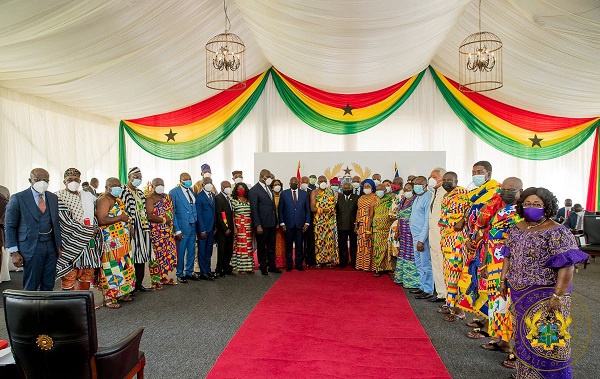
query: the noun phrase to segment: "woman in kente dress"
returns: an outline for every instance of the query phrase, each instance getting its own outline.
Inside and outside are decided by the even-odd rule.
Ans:
[[[326,265],[331,268],[339,262],[336,214],[336,207],[339,185],[339,180],[333,177],[330,188],[324,175],[318,178],[317,188],[311,192],[310,196],[311,202],[311,210],[314,215],[314,227],[315,249],[316,261],[318,270],[322,265]]]
[[[358,207],[356,221],[357,242],[358,246],[357,250],[356,269],[366,271],[374,271],[373,248],[373,234],[372,229],[373,223],[374,209],[377,201],[377,197],[374,191],[376,187],[373,179],[366,179],[362,182],[363,194],[358,201]]]
[[[572,340],[569,332],[572,321],[570,314],[572,300],[570,295],[574,264],[586,260],[588,255],[579,250],[575,238],[569,229],[553,221],[558,209],[558,201],[551,192],[544,188],[531,187],[524,191],[517,202],[517,213],[525,219],[509,230],[503,253],[504,259],[501,281],[501,294],[505,299],[509,287],[511,292],[511,306],[510,311],[513,317],[514,335],[514,353],[516,357],[516,378],[571,378],[571,348]]]
[[[254,252],[253,233],[252,229],[250,204],[247,197],[249,192],[247,185],[244,182],[236,184],[232,196],[231,203],[234,214],[235,237],[234,242],[234,253],[232,257],[231,264],[233,270],[237,270],[239,274],[250,273],[254,273]]]
[[[282,227],[277,227],[276,233],[275,256],[275,263],[277,268],[286,267],[286,243],[285,234]],[[270,186],[273,194],[276,210],[276,214],[278,215],[277,209],[278,209],[281,192],[283,187],[282,182],[278,179],[274,179]],[[279,220],[276,224],[279,225]]]
[[[398,255],[395,274],[394,278],[394,282],[401,285],[407,289],[415,289],[419,287],[419,276],[415,261],[413,242],[413,238],[410,229],[409,221],[412,210],[412,206],[415,199],[413,192],[413,184],[407,183],[404,187],[404,193],[397,209],[397,214],[398,224],[396,236],[396,240],[399,241]]]
[[[393,219],[389,217],[389,211],[394,198],[391,193],[387,192],[385,184],[381,184],[376,187],[377,202],[374,209],[373,224],[373,259],[374,263],[375,277],[380,277],[382,272],[388,272],[392,270],[388,247],[388,240],[390,229]]]

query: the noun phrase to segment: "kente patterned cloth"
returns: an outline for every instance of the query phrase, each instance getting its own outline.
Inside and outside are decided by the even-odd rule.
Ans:
[[[486,318],[488,317],[487,298],[487,294],[480,296],[479,291],[484,291],[487,286],[487,280],[483,279],[479,274],[479,269],[481,265],[481,259],[484,255],[485,249],[482,243],[478,243],[475,254],[472,258],[467,255],[458,284],[459,290],[458,302],[457,306],[464,310]],[[498,193],[500,189],[500,183],[492,179],[468,193],[469,201],[469,208],[466,218],[466,237],[475,240],[477,231],[476,222],[481,210],[486,204],[490,202],[494,195]]]
[[[232,209],[234,213],[235,234],[234,247],[234,253],[231,262],[233,269],[242,272],[254,271],[254,251],[253,234],[251,220],[251,214],[250,205],[248,201],[243,202],[232,198],[231,201]]]
[[[338,238],[336,216],[337,193],[334,193],[329,187],[324,190],[317,189],[315,193],[315,204],[317,211],[314,215],[314,224],[315,252],[317,264],[335,264],[339,263],[338,248]]]
[[[393,220],[389,216],[389,211],[394,198],[391,194],[386,194],[380,199],[378,198],[374,209],[373,228],[373,252],[374,268],[376,272],[391,271],[392,269],[390,261],[388,246],[388,242],[391,224]]]
[[[391,261],[391,257],[397,257],[398,253],[399,243],[400,242],[395,240],[395,235],[398,227],[397,216],[398,208],[403,197],[402,196],[403,192],[397,194],[391,194],[392,198],[392,202],[389,209],[389,216],[393,221],[390,227],[388,239],[388,255]]]
[[[452,191],[445,194],[442,200],[440,220],[438,224],[440,228],[442,252],[444,256],[443,267],[447,290],[446,305],[451,308],[455,307],[458,294],[458,282],[463,269],[464,259],[464,241],[465,237],[464,230],[456,231],[453,227],[464,218],[469,206],[468,192],[465,188],[456,186]]]
[[[566,227],[559,225],[551,228],[537,231],[521,230],[516,227],[509,229],[503,256],[510,258],[510,267],[506,277],[511,291],[511,313],[513,317],[514,343],[514,352],[517,358],[516,365],[516,378],[548,378],[559,379],[572,377],[571,366],[571,343],[570,326],[572,322],[571,315],[571,299],[569,295],[565,296],[558,311],[548,309],[547,304],[555,289],[559,269],[571,266],[587,259],[588,255],[579,250],[574,236]]]
[[[128,294],[134,289],[135,283],[135,272],[132,261],[129,256],[130,248],[130,242],[129,227],[128,223],[122,222],[118,222],[113,224],[104,226],[100,226],[102,232],[103,240],[102,266],[100,270],[100,280],[99,287],[103,292],[106,299],[115,299]],[[117,198],[108,213],[108,217],[117,217],[125,212],[125,206],[122,200]]]
[[[154,285],[161,279],[165,278],[172,273],[177,264],[176,246],[173,228],[173,224],[151,223],[150,235],[156,257],[156,261],[149,261],[149,269],[151,276],[151,281]],[[173,204],[169,194],[161,194],[159,198],[153,205],[153,215],[159,217],[173,219]]]
[[[375,206],[378,197],[373,193],[360,196],[358,201],[357,208],[358,206],[356,221],[358,224],[357,243],[358,241],[357,251],[356,268],[357,270],[374,271],[373,248],[372,219],[370,219],[370,208]]]
[[[143,191],[137,188],[130,189],[128,185],[124,185],[121,198],[125,203],[127,213],[130,215],[131,219],[130,221],[134,229],[135,237],[132,243],[132,256],[134,263],[146,263],[152,259],[152,245],[150,239],[150,229],[146,214],[145,201],[146,200]]]
[[[414,253],[413,240],[409,225],[410,215],[412,211],[412,207],[415,197],[409,199],[405,198],[401,200],[397,210],[398,227],[400,235],[397,261],[394,279],[396,283],[401,284],[406,288],[419,288],[419,276],[415,261]]]

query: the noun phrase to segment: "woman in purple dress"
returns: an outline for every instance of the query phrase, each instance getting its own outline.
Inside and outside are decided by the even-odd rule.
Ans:
[[[511,312],[513,319],[517,378],[571,378],[571,337],[569,333],[571,321],[570,313],[571,301],[570,291],[575,264],[587,259],[588,255],[579,250],[575,238],[567,228],[552,221],[557,212],[558,200],[548,189],[531,187],[524,191],[517,202],[517,213],[525,219],[509,230],[506,245],[503,252],[505,258],[501,278],[501,294],[505,299],[508,287],[511,291]]]

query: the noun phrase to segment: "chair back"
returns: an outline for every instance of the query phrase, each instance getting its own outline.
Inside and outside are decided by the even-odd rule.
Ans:
[[[77,291],[59,292],[6,290],[3,294],[5,317],[11,348],[21,375],[26,378],[90,378],[95,376],[95,367],[93,367],[93,358],[97,350],[96,322],[93,295],[88,291]]]
[[[584,233],[586,237],[587,244],[600,245],[600,215],[591,215],[585,215],[583,222]]]

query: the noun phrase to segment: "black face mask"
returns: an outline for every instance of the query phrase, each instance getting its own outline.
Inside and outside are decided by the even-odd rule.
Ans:
[[[290,188],[293,190],[297,190],[298,186],[298,183],[290,183]]]
[[[442,182],[442,188],[448,192],[452,191],[455,187],[454,183],[452,182]]]
[[[351,195],[352,194],[352,190],[343,190],[343,194],[347,196]]]
[[[509,204],[513,204],[517,201],[516,200],[517,191],[513,190],[507,191],[509,190],[501,190],[499,195],[504,202],[504,203]]]

